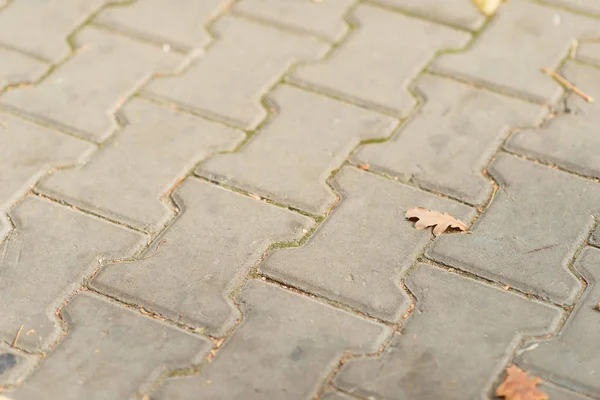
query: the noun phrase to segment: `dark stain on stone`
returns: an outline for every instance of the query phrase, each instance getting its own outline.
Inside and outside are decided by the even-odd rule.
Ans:
[[[14,367],[17,363],[17,359],[15,355],[13,354],[7,353],[3,353],[5,354],[0,354],[0,375],[4,374],[7,371]]]

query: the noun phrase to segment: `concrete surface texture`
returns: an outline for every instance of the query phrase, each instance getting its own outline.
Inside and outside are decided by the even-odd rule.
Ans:
[[[510,0],[487,18],[466,0],[0,0],[0,398],[15,400],[490,400],[512,363],[544,381],[538,387],[553,400],[600,400],[600,290],[595,286],[600,277],[600,81],[600,2],[596,0]],[[403,214],[416,206],[446,212],[470,225],[470,232],[448,232],[434,238],[431,229],[419,230]],[[556,72],[596,102],[539,70],[541,66]]]

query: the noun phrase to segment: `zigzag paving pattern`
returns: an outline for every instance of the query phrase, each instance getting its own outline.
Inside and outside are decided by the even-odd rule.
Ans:
[[[553,400],[600,400],[599,302],[600,212],[600,6],[596,0],[509,0],[490,18],[480,13],[469,0],[93,0],[0,0],[0,400],[121,400],[491,400],[511,363],[544,380],[538,387]],[[414,206],[449,213],[469,225],[469,232],[449,231],[436,238],[403,216]],[[542,66],[555,71],[596,101],[591,102],[539,70]]]

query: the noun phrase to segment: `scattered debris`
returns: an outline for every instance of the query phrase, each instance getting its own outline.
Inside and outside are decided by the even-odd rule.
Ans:
[[[25,326],[21,325],[18,331],[12,344],[12,346],[13,348],[17,346],[18,340],[22,331],[24,327]]]
[[[545,67],[541,67],[541,71],[542,71],[552,77],[561,84],[565,87],[581,97],[587,101],[587,102],[591,103],[595,100],[592,97],[586,94],[570,82],[565,78],[553,71],[552,71]]]
[[[358,168],[359,168],[363,170],[369,170],[370,166],[371,165],[367,163],[357,164]]]
[[[592,308],[595,310],[600,312],[600,302],[599,302]]]
[[[254,199],[257,200],[262,200],[262,197],[257,194],[253,193],[249,193],[249,196]]]
[[[496,392],[496,396],[503,397],[507,400],[548,400],[548,395],[537,388],[538,383],[543,381],[537,377],[528,377],[528,373],[519,369],[516,365],[512,365],[506,368],[507,376],[500,386],[497,387]]]
[[[28,336],[36,332],[35,331],[34,329],[33,329],[31,329],[26,332],[26,336]]]
[[[433,235],[438,236],[446,231],[450,227],[459,229],[462,231],[468,231],[468,226],[448,213],[442,213],[421,207],[417,207],[408,210],[405,215],[406,219],[411,219],[415,218],[419,220],[415,224],[415,228],[419,231],[431,226],[436,226],[433,230]]]
[[[494,15],[497,10],[502,2],[507,0],[473,0],[473,2],[478,9],[486,16],[490,16]]]

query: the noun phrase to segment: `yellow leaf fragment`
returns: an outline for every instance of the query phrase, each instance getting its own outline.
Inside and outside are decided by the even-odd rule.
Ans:
[[[473,2],[478,9],[485,15],[488,16],[492,16],[496,12],[502,1],[503,0],[473,0]]]
[[[462,231],[468,231],[468,226],[448,213],[442,213],[437,211],[433,211],[422,207],[417,207],[408,210],[405,215],[406,219],[411,219],[415,218],[419,220],[415,224],[415,228],[418,230],[422,230],[428,227],[435,226],[433,230],[433,235],[438,236],[444,232],[450,227],[458,229]]]

